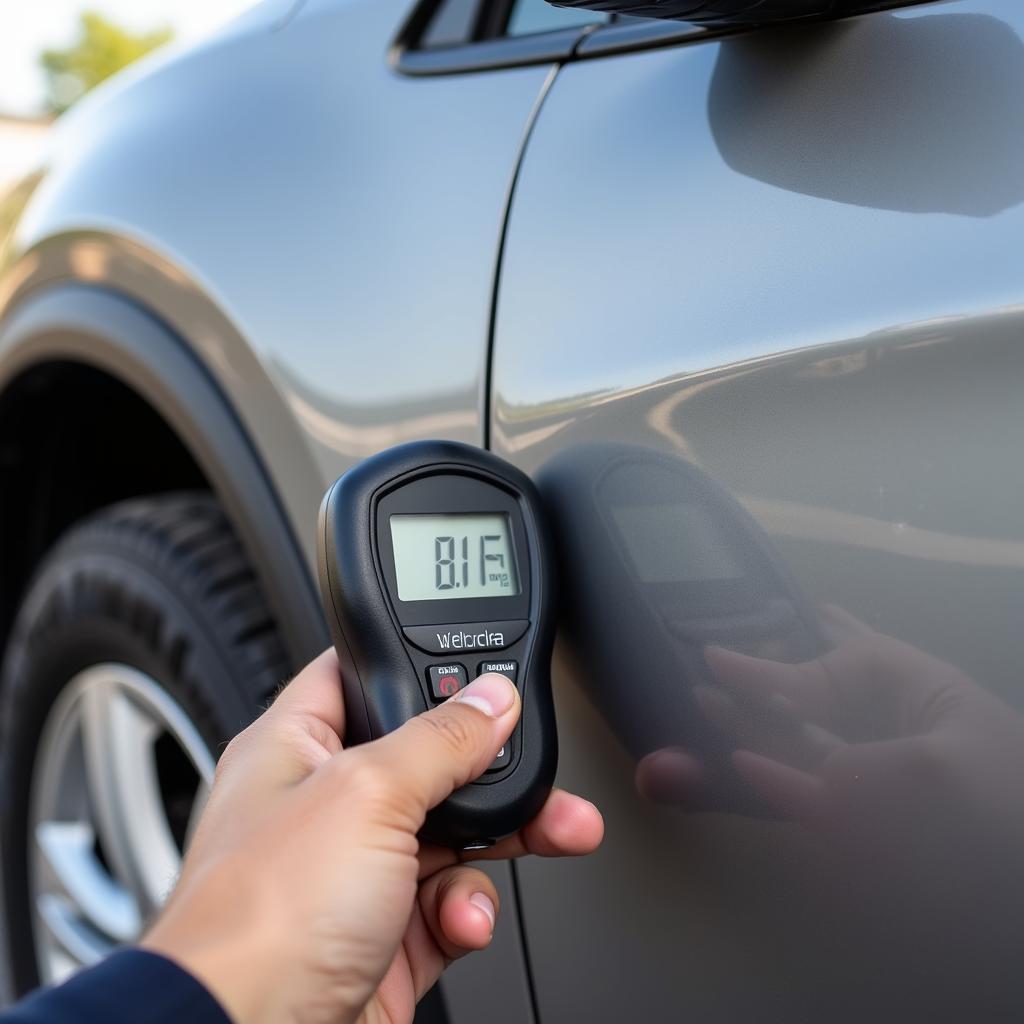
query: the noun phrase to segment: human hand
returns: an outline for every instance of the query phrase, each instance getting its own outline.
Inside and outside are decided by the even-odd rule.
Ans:
[[[902,979],[909,968],[932,980],[925,1000],[951,1019],[969,1019],[978,1012],[976,993],[1019,992],[1019,952],[1024,946],[1024,895],[1019,876],[1024,847],[1024,716],[957,668],[897,639],[878,633],[838,608],[826,607],[820,617],[833,646],[825,655],[795,665],[709,646],[704,650],[710,680],[693,691],[706,730],[713,731],[733,770],[733,782],[759,799],[758,817],[767,809],[799,829],[787,829],[790,853],[807,873],[801,883],[841,891],[822,900],[822,915],[839,912],[835,933],[875,943],[879,979],[891,965]],[[661,803],[696,809],[718,780],[701,750],[667,745],[646,755],[636,767],[639,792]],[[1014,1014],[989,1008],[991,1020]]]
[[[976,846],[981,833],[991,836],[994,849],[1024,851],[1024,809],[1015,796],[1024,768],[1024,718],[958,669],[908,644],[875,631],[835,606],[822,608],[822,624],[835,645],[827,654],[801,664],[786,664],[710,646],[704,654],[716,686],[700,686],[694,696],[707,721],[731,745],[734,770],[776,812],[838,839],[851,851],[868,851],[864,861],[906,862],[912,866],[961,855],[963,842]],[[672,747],[653,751],[638,764],[637,782],[642,792],[660,801],[685,805],[694,800],[704,781],[704,766],[691,750]]]
[[[417,717],[381,740],[343,751],[344,713],[336,655],[329,650],[300,673],[259,720],[233,740],[219,762],[215,784],[169,904],[142,944],[176,961],[204,982],[238,1024],[338,1024],[412,1021],[415,1005],[451,961],[490,943],[499,903],[494,886],[483,872],[460,863],[470,855],[419,843],[416,837],[428,810],[484,771],[511,733],[521,709],[514,685],[500,676],[483,676],[444,704]],[[597,808],[583,799],[555,789],[533,823],[474,858],[581,855],[593,851],[602,839],[603,823]]]
[[[962,832],[967,822],[1020,832],[1020,813],[1005,799],[1024,769],[1024,722],[1016,712],[955,667],[897,639],[876,632],[838,608],[828,606],[822,613],[825,627],[837,641],[834,649],[814,660],[793,666],[710,647],[705,657],[723,692],[716,704],[719,721],[726,719],[725,703],[732,705],[735,733],[743,738],[732,758],[738,773],[780,812],[811,824],[870,834],[873,841],[911,834],[931,844],[955,822]],[[788,720],[789,728],[757,729],[757,708],[762,709],[761,721]]]

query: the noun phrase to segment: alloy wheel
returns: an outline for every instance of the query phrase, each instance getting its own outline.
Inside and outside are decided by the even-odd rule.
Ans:
[[[68,682],[46,720],[38,750],[30,799],[29,832],[29,879],[33,932],[41,982],[56,982],[140,937],[146,923],[165,900],[180,871],[182,854],[213,780],[215,761],[190,718],[156,681],[144,673],[125,664],[108,663],[87,668]]]

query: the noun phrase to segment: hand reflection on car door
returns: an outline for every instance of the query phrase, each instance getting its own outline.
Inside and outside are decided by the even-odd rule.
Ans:
[[[817,618],[762,529],[732,496],[692,463],[645,448],[621,444],[585,444],[568,449],[541,469],[537,479],[549,506],[561,567],[564,635],[581,665],[590,698],[641,768],[638,780],[653,792],[683,795],[692,809],[741,811],[765,817],[777,812],[738,774],[732,762],[733,737],[708,711],[721,691],[703,655],[709,644],[786,661],[806,660],[826,649]],[[770,722],[791,749],[791,718],[775,713]],[[650,762],[650,755],[667,748],[669,753]],[[760,732],[767,733],[769,722],[764,717]]]
[[[953,665],[866,625],[839,607],[811,605],[756,522],[707,474],[679,458],[621,445],[587,445],[566,451],[538,475],[554,521],[562,565],[565,640],[580,664],[588,695],[635,760],[635,786],[643,797],[687,811],[722,812],[788,821],[830,850],[845,867],[841,882],[911,906],[936,908],[989,941],[1023,938],[1024,910],[1018,875],[1024,854],[1024,717]]]

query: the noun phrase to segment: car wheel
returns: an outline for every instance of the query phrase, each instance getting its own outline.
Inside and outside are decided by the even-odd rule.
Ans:
[[[285,652],[246,556],[214,499],[200,492],[139,499],[109,507],[71,529],[44,560],[20,607],[0,673],[0,845],[7,938],[17,991],[60,979],[138,937],[173,885],[190,832],[213,777],[216,751],[259,713],[288,672]]]

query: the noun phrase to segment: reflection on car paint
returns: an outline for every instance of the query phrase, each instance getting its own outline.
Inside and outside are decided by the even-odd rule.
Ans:
[[[702,710],[715,694],[704,651],[712,643],[758,655],[790,660],[810,657],[823,647],[816,618],[764,532],[736,500],[697,467],[680,458],[629,445],[585,444],[568,448],[540,470],[538,479],[554,521],[562,569],[567,637],[582,660],[583,676],[596,703],[641,767],[639,778],[644,787],[655,784],[647,758],[662,747],[688,746],[699,755],[702,784],[689,794],[696,806],[718,809],[751,805],[752,792],[736,776],[729,759],[728,736],[709,725]],[[637,686],[657,699],[637,701]],[[785,716],[775,716],[780,729],[789,725]]]
[[[574,653],[585,692],[631,756],[638,795],[684,813],[710,812],[785,821],[805,832],[811,855],[830,866],[835,882],[862,896],[870,907],[893,907],[886,929],[875,937],[881,950],[917,942],[922,958],[956,972],[969,953],[968,984],[995,983],[1001,1000],[1018,987],[1010,983],[1024,942],[1024,901],[1019,875],[1024,858],[1024,717],[951,664],[874,629],[834,604],[810,604],[768,537],[744,508],[705,472],[679,457],[632,445],[587,443],[564,449],[537,473],[559,539],[565,639]]]

